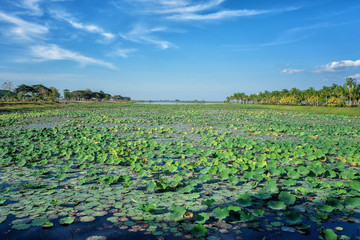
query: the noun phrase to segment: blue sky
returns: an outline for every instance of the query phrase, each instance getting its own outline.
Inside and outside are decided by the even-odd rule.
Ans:
[[[0,83],[11,80],[15,86],[21,84],[42,84],[56,87],[61,91],[66,88],[73,90],[88,88],[94,91],[102,90],[111,94],[119,94],[137,99],[223,100],[235,92],[256,93],[266,90],[278,90],[295,87],[302,89],[313,87],[319,90],[323,85],[342,84],[348,76],[360,79],[360,2],[356,0],[319,0],[315,1],[261,0],[106,0],[99,1],[78,0],[0,0]]]

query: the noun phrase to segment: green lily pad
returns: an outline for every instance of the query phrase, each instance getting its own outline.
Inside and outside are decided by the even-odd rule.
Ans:
[[[8,216],[0,216],[0,223],[4,223],[6,221],[7,217]]]
[[[117,217],[109,217],[105,220],[112,222],[113,223],[115,223],[119,222],[119,221]]]
[[[194,219],[196,223],[203,224],[210,218],[209,214],[204,212],[205,213],[201,213],[196,216],[195,219]]]
[[[289,206],[290,205],[294,204],[296,200],[296,197],[290,193],[288,192],[283,191],[279,193],[278,199],[282,201],[287,205]]]
[[[352,197],[346,197],[344,201],[344,202],[348,207],[353,208],[360,207],[360,198]]]
[[[333,230],[329,229],[322,229],[320,230],[321,234],[320,236],[324,239],[327,240],[337,240],[338,236],[335,234]]]
[[[41,226],[48,222],[48,219],[36,219],[32,221],[31,225],[34,226]]]
[[[59,220],[59,223],[62,225],[68,225],[73,223],[75,218],[71,217],[65,217],[67,218],[63,218]]]
[[[219,208],[214,209],[214,216],[221,221],[222,220],[227,217],[228,217],[229,213],[229,210],[227,208],[223,208],[217,207]]]
[[[207,229],[202,225],[197,224],[195,225],[191,228],[191,232],[194,237],[197,238],[202,238],[206,236],[207,234]]]
[[[282,210],[286,209],[286,204],[282,201],[269,201],[267,205],[268,205],[269,208],[276,210]]]
[[[215,200],[213,199],[208,199],[201,202],[203,203],[201,204],[205,205],[210,206],[214,203],[215,203]]]
[[[287,211],[289,212],[284,212],[283,216],[285,220],[288,224],[293,225],[299,224],[303,221],[303,217],[298,213],[294,211]]]
[[[32,226],[29,224],[16,224],[18,225],[13,225],[12,228],[16,230],[24,230],[29,228]]]
[[[247,207],[252,205],[252,202],[250,194],[243,194],[239,195],[239,196],[236,202],[241,206],[243,207]]]
[[[90,222],[95,220],[95,217],[91,216],[83,216],[85,217],[81,217],[80,220],[82,222]]]

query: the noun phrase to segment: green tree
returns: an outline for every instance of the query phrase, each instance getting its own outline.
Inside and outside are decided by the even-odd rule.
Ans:
[[[348,90],[349,96],[349,104],[351,107],[352,103],[352,92],[354,88],[355,86],[356,88],[356,79],[352,78],[347,78],[346,81],[345,86]]]
[[[49,96],[50,100],[54,101],[52,102],[58,101],[59,97],[60,99],[60,94],[58,90],[58,89],[55,88],[55,87],[51,87],[49,88],[50,90],[51,91]]]
[[[328,105],[328,97],[331,96],[331,88],[326,86],[323,86],[322,90],[321,88],[321,96],[325,97],[326,99],[326,103],[324,104]]]
[[[71,98],[71,93],[69,89],[64,89],[63,92],[65,100],[70,100]]]
[[[12,91],[13,91],[14,87],[13,88],[13,83],[9,81],[4,82],[2,85],[1,84],[3,90]]]

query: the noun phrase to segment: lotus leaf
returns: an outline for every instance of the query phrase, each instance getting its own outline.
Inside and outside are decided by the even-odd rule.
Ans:
[[[287,205],[289,206],[290,205],[294,204],[296,200],[296,197],[290,193],[288,192],[283,191],[279,193],[278,199],[282,201]]]
[[[65,217],[67,218],[63,218],[59,220],[59,223],[62,225],[68,225],[73,223],[75,218],[71,217]]]
[[[268,205],[269,208],[276,210],[282,210],[286,209],[286,204],[282,201],[269,201],[267,205]]]
[[[194,237],[197,238],[202,238],[206,236],[207,234],[207,230],[203,225],[198,224],[194,225],[191,229],[191,232]]]
[[[288,211],[283,214],[283,216],[286,222],[290,224],[290,225],[294,225],[299,224],[302,222],[303,218],[300,214],[294,211]]]
[[[32,226],[29,224],[16,224],[18,225],[13,225],[12,228],[16,230],[24,230],[29,228],[30,227]]]
[[[205,213],[201,213],[197,215],[195,219],[195,222],[199,224],[203,224],[210,218],[209,214]]]
[[[337,240],[338,236],[334,233],[334,231],[330,229],[326,229],[322,228],[320,231],[321,235],[319,236],[323,238],[326,240]]]
[[[355,208],[360,207],[360,198],[352,197],[346,197],[344,201],[344,202],[347,206],[351,208]]]
[[[214,209],[214,216],[221,221],[222,220],[226,218],[226,216],[227,218],[229,214],[229,210],[227,208],[223,208],[217,207],[219,208]]]
[[[251,206],[252,204],[251,196],[248,194],[243,194],[239,195],[239,196],[237,201],[236,201],[240,206],[245,207]]]

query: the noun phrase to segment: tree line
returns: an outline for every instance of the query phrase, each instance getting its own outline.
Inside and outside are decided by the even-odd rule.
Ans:
[[[328,86],[323,86],[320,90],[316,90],[312,87],[302,90],[296,88],[272,91],[266,91],[255,94],[246,95],[245,93],[234,93],[233,95],[226,98],[227,103],[235,102],[245,104],[268,104],[291,105],[313,105],[336,106],[346,106],[344,105],[354,106],[359,105],[360,95],[360,86],[355,78],[347,78],[345,83],[343,86],[335,84]]]
[[[4,82],[1,86],[3,90],[0,91],[1,100],[6,101],[42,101],[57,102],[61,96],[58,89],[54,87],[47,87],[41,84],[32,85],[28,85],[22,84],[14,88],[12,82]],[[63,92],[64,99],[70,101],[68,100],[81,101],[100,101],[104,100],[123,101],[129,101],[132,99],[129,97],[124,97],[120,95],[111,95],[102,91],[94,92],[89,89],[83,90],[70,91],[69,89],[65,89]]]

